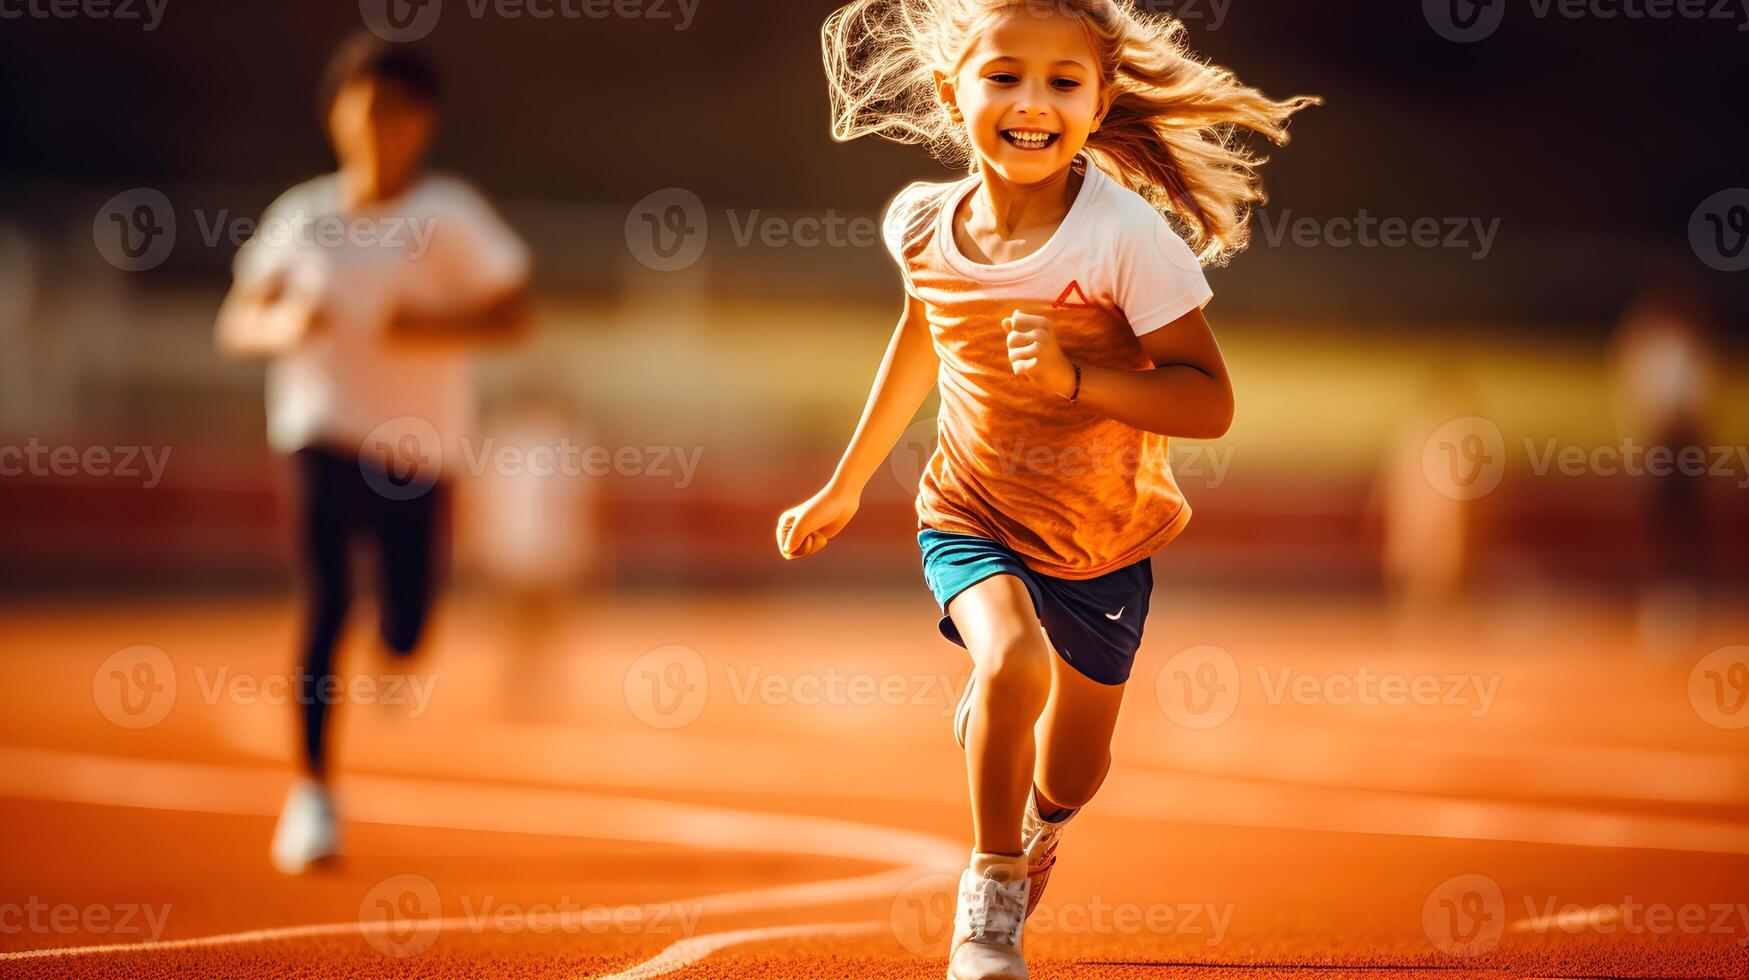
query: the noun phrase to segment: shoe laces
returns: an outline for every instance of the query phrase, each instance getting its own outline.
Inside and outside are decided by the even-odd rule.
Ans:
[[[1023,877],[1011,882],[1004,882],[989,878],[978,878],[962,884],[959,904],[960,926],[968,940],[997,946],[1012,947],[1018,943],[1020,929],[1025,917],[1028,880]]]
[[[1053,823],[1044,820],[1033,801],[1029,800],[1023,820],[1022,835],[1029,861],[1029,870],[1036,870],[1054,861],[1054,851],[1060,836],[1074,812],[1059,822]]]

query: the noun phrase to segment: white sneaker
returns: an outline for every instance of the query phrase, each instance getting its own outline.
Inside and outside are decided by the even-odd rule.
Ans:
[[[303,779],[294,786],[288,795],[277,824],[271,848],[271,858],[276,868],[287,875],[301,874],[317,862],[337,856],[339,852],[339,839],[336,813],[331,799],[325,788],[313,780]]]
[[[1029,885],[1025,858],[974,852],[970,866],[961,876],[955,919],[955,928],[947,975],[948,980],[1026,980],[1028,974],[1022,951],[1022,937]]]
[[[1056,859],[1055,851],[1063,830],[1080,810],[1076,809],[1054,822],[1044,820],[1038,808],[1036,790],[1029,790],[1022,825],[1022,839],[1025,851],[1026,871],[1029,882],[1029,895],[1025,913],[1029,917],[1033,913],[1046,886]]]

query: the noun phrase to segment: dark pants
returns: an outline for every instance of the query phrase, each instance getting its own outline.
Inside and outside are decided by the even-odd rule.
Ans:
[[[1706,577],[1708,570],[1708,537],[1704,477],[1674,469],[1670,472],[1649,477],[1646,498],[1653,557],[1650,568],[1654,585],[1698,586]],[[1705,445],[1705,436],[1699,425],[1678,421],[1665,427],[1654,443],[1680,453],[1687,447]]]
[[[398,656],[415,650],[427,620],[434,592],[438,526],[444,487],[439,483],[405,499],[393,499],[372,489],[386,485],[381,473],[366,474],[359,456],[306,447],[293,456],[299,488],[298,521],[300,568],[306,589],[303,654],[297,688],[303,708],[305,757],[311,775],[322,776],[326,766],[325,741],[328,707],[324,679],[333,675],[334,656],[354,593],[350,555],[352,544],[362,535],[375,541],[380,631],[384,643]]]

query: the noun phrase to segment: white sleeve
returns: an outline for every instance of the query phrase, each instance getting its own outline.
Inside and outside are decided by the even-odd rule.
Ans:
[[[1114,243],[1115,296],[1119,307],[1138,336],[1173,322],[1191,311],[1204,307],[1213,296],[1196,255],[1159,213],[1147,208],[1145,214],[1135,214]]]
[[[427,226],[410,228],[417,249],[418,235],[429,236],[413,260],[420,267],[418,279],[425,288],[406,298],[420,306],[430,305],[440,310],[471,307],[517,291],[528,282],[531,261],[528,249],[481,195],[465,184],[456,180],[446,187],[442,206],[414,220],[428,222]]]
[[[914,299],[920,299],[909,274],[906,246],[922,230],[920,226],[924,219],[923,205],[932,186],[926,183],[915,183],[906,187],[889,203],[882,220],[883,241],[888,252],[898,266],[906,293]]]
[[[276,277],[290,279],[308,262],[302,261],[292,230],[301,213],[309,211],[311,195],[308,185],[297,185],[276,198],[261,215],[251,236],[237,252],[232,263],[234,287],[248,291],[258,290]]]

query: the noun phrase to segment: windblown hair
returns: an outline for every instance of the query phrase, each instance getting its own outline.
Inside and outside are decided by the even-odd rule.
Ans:
[[[1256,169],[1265,161],[1244,147],[1241,129],[1261,134],[1280,146],[1288,141],[1287,122],[1294,113],[1321,100],[1303,95],[1278,102],[1239,82],[1231,71],[1205,62],[1187,50],[1184,25],[1171,16],[1139,12],[1126,0],[854,0],[833,13],[822,28],[822,48],[830,92],[833,137],[843,142],[867,135],[924,145],[947,166],[978,167],[966,129],[950,116],[938,97],[933,72],[956,74],[979,32],[1008,11],[1074,15],[1084,25],[1100,61],[1102,84],[1111,96],[1110,108],[1085,148],[1095,164],[1180,223],[1203,263],[1217,266],[1249,244],[1249,210],[1266,199]]]

